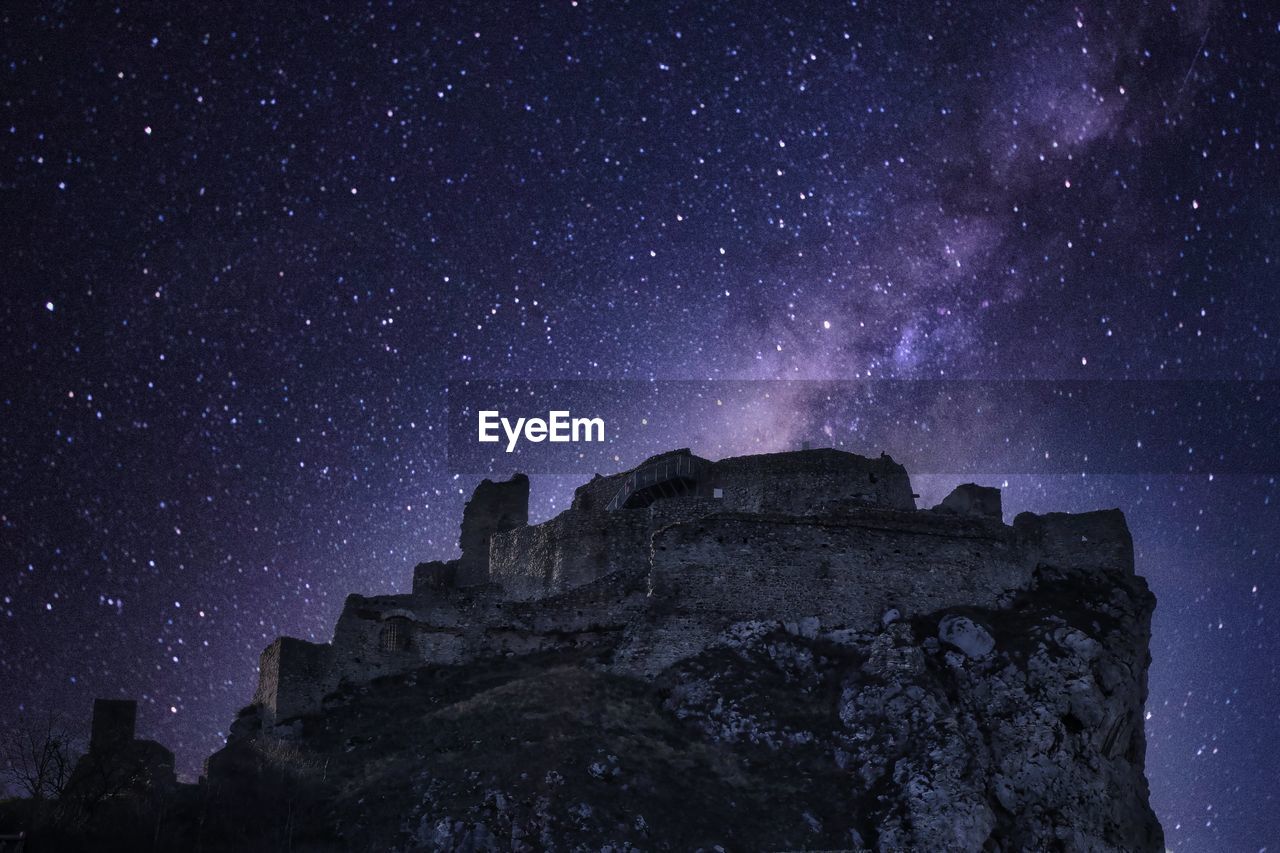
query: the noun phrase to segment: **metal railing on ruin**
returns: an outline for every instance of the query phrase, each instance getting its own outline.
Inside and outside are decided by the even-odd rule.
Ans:
[[[672,496],[691,493],[702,478],[707,465],[705,461],[693,456],[684,454],[653,462],[634,471],[625,479],[622,486],[607,506],[608,510],[613,511],[627,507],[629,501],[638,494],[644,495],[649,490],[660,490],[663,485],[669,485],[668,494],[658,494],[653,497]]]

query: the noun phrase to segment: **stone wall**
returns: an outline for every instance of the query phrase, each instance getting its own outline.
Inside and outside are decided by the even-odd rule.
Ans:
[[[309,673],[318,684],[315,702],[344,684],[360,684],[381,677],[412,671],[426,665],[456,665],[484,656],[535,651],[620,636],[625,625],[645,606],[646,564],[575,587],[565,593],[533,601],[508,601],[489,588],[434,591],[430,596],[402,595],[370,597],[349,595],[337,625],[332,648],[323,674]],[[389,647],[384,641],[389,622],[396,620],[396,631],[406,631],[404,643]],[[274,689],[268,685],[259,688],[262,694]]]
[[[540,600],[503,603],[500,607],[502,617],[499,621],[507,625],[517,625],[544,634],[565,634],[606,631],[622,628],[647,606],[647,584],[648,564],[641,565],[622,572],[615,572],[592,582]]]
[[[525,474],[517,474],[507,481],[497,482],[486,479],[479,484],[464,509],[460,532],[459,545],[462,553],[457,562],[455,581],[458,587],[488,583],[489,540],[493,534],[526,526],[528,521],[529,480]]]
[[[331,648],[328,644],[317,644],[289,637],[279,637],[261,653],[258,684],[253,701],[267,711],[273,722],[283,721],[310,711],[317,707],[326,690]]]
[[[723,490],[724,508],[729,511],[817,515],[832,514],[860,506],[871,505],[903,510],[915,510],[915,503],[908,475],[904,468],[886,455],[871,459],[831,448],[728,458],[711,465],[712,487]]]
[[[643,511],[649,513],[649,530],[654,531],[673,523],[692,520],[722,511],[726,508],[724,499],[711,497],[685,496],[656,501]],[[648,556],[649,542],[645,543],[646,559]]]
[[[544,524],[494,533],[490,538],[487,578],[514,600],[529,600],[547,597],[616,572],[626,572],[648,563],[649,534],[658,527],[720,511],[806,515],[827,515],[853,512],[872,506],[914,511],[914,500],[906,471],[886,455],[873,459],[828,449],[733,458],[710,464],[708,476],[719,497],[681,497],[658,500],[646,509],[604,511],[623,484],[628,473],[595,478],[577,489],[572,506]],[[642,463],[642,467],[671,454],[661,454]],[[459,586],[465,570],[459,569]]]
[[[1134,574],[1133,541],[1123,514],[1118,508],[1076,514],[1052,513],[1041,515],[1025,512],[1015,518],[1014,527],[1030,559],[1064,569],[1103,567],[1119,569],[1128,574]]]
[[[614,574],[627,574],[648,569],[651,531],[668,524],[698,518],[719,510],[725,502],[719,499],[689,496],[660,500],[645,508],[600,512],[570,509],[542,524],[521,528],[492,536],[490,548],[490,581],[501,588],[504,598],[520,601],[544,599]],[[613,492],[600,488],[585,504],[594,506],[606,493],[611,499]]]
[[[730,623],[756,620],[862,630],[874,628],[891,609],[906,618],[950,607],[998,607],[1014,592],[1026,588],[1041,565],[1088,572],[1115,568],[1132,574],[1132,541],[1122,514],[1115,510],[1080,514],[1020,515],[1012,528],[989,516],[962,517],[946,513],[889,511],[866,508],[855,514],[816,518],[727,513],[669,525],[653,533],[649,608],[632,624],[614,659],[618,671],[650,677],[673,663],[707,648]]]
[[[429,561],[417,564],[413,569],[412,590],[414,595],[425,596],[445,590],[449,590],[457,586],[457,578],[458,560],[449,561]]]
[[[407,671],[429,664],[449,665],[466,660],[466,634],[470,626],[481,624],[489,617],[489,595],[483,590],[438,590],[428,597],[401,595],[369,597],[349,595],[335,628],[333,660],[325,682],[330,691],[344,683],[359,684],[380,677]],[[389,646],[387,640],[392,630],[403,641]]]
[[[544,598],[573,587],[589,583],[610,574],[642,568],[647,564],[649,517],[647,510],[629,510],[614,512],[569,510],[542,524],[493,535],[490,548],[490,580],[502,588],[505,597],[515,600]]]
[[[808,518],[727,514],[672,525],[654,533],[650,591],[677,612],[702,614],[720,621],[759,619],[792,620],[815,616],[826,626],[873,627],[888,608],[897,608],[904,616],[964,603],[991,607],[1001,592],[1024,585],[1031,575],[1008,527],[937,519],[922,513],[870,513],[857,517]]]

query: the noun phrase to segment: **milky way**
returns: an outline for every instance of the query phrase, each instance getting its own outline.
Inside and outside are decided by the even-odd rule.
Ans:
[[[1280,14],[1263,4],[781,4],[563,4],[366,5],[329,12],[267,4],[210,12],[65,4],[1,13],[0,182],[4,227],[0,417],[0,714],[55,708],[85,718],[93,696],[139,697],[141,730],[174,748],[190,777],[252,694],[259,650],[279,633],[325,641],[346,594],[405,591],[413,563],[454,554],[461,505],[479,477],[449,464],[444,413],[448,380],[694,380],[1274,380],[1279,378]],[[933,441],[1005,492],[1006,513],[1121,506],[1134,532],[1139,567],[1158,595],[1146,731],[1154,805],[1173,849],[1257,849],[1280,838],[1276,799],[1280,521],[1273,465],[1040,472],[1000,469],[983,450],[1011,438],[1009,425],[974,414],[964,429],[934,427]],[[820,441],[874,455],[866,435],[918,435],[939,414],[894,408],[831,412],[828,387],[792,382],[750,400],[750,416],[691,418],[638,397],[623,412],[632,440],[583,470],[533,478],[533,512],[539,520],[561,509],[589,470],[615,471],[679,445],[713,457]],[[1191,417],[1161,424],[1205,459],[1204,433]],[[956,480],[935,469],[915,478],[925,506]],[[1138,448],[1143,426],[1135,421],[1104,440]]]

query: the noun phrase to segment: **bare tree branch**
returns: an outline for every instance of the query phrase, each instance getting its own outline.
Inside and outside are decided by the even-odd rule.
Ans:
[[[62,794],[70,778],[77,758],[83,747],[83,739],[62,716],[51,711],[43,714],[34,713],[22,715],[0,734],[0,778],[6,787],[34,800],[56,799]]]

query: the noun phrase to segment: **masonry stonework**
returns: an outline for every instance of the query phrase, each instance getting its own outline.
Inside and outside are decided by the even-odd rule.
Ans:
[[[332,655],[332,647],[327,644],[317,644],[289,637],[280,637],[265,649],[260,658],[258,687],[254,697],[254,702],[268,708],[276,719],[286,719],[298,716],[318,706],[326,685],[326,675]]]
[[[459,545],[462,554],[456,564],[455,577],[459,587],[488,583],[490,537],[495,534],[521,527],[528,523],[529,479],[523,474],[517,474],[510,480],[498,483],[485,479],[477,487],[464,509],[460,532]]]

